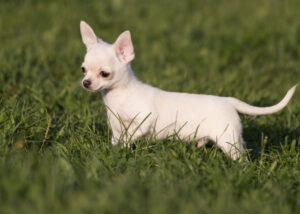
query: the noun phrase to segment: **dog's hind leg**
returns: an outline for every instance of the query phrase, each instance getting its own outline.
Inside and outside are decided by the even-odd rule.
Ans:
[[[208,141],[208,139],[206,138],[201,138],[197,143],[197,147],[199,148],[204,146]]]
[[[222,134],[222,135],[216,142],[217,145],[223,152],[234,160],[237,160],[242,161],[246,159],[247,161],[245,150],[245,144],[243,139],[240,133],[229,130]]]

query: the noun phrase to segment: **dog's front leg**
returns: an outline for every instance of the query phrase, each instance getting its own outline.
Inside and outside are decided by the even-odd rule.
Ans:
[[[133,134],[125,133],[125,131],[124,132],[121,134],[118,132],[113,133],[113,135],[111,139],[111,143],[114,147],[115,146],[120,142],[122,145],[122,147],[129,147],[131,143],[135,141],[138,138],[144,135],[143,134],[142,132],[137,133],[137,132]],[[126,132],[130,132],[128,131],[126,131]]]
[[[112,133],[111,144],[114,146],[116,146],[119,142],[121,134],[119,130],[112,128]]]
[[[148,121],[141,123],[138,122],[130,123],[130,125],[127,124],[125,120],[125,123],[122,124],[121,129],[117,128],[112,128],[113,135],[111,140],[111,144],[113,145],[117,145],[120,142],[122,145],[122,147],[128,147],[135,141],[140,137],[147,135],[150,133],[151,122],[149,121]]]
[[[113,136],[112,136],[111,140],[111,144],[114,146],[116,146],[118,143],[118,139]]]

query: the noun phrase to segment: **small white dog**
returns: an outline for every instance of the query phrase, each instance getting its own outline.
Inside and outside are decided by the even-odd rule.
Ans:
[[[209,95],[202,95],[183,93],[167,92],[140,82],[135,76],[132,70],[130,63],[135,57],[130,32],[128,31],[123,32],[117,39],[114,44],[109,44],[97,37],[91,27],[86,23],[81,20],[80,27],[82,39],[87,48],[87,52],[82,65],[82,70],[85,76],[82,82],[83,87],[90,91],[101,91],[102,96],[107,109],[107,115],[109,120],[113,135],[111,143],[115,146],[118,142],[122,142],[124,146],[142,136],[149,137],[154,136],[158,139],[166,138],[171,135],[175,136],[182,140],[187,141],[196,140],[199,146],[203,145],[209,140],[215,142],[218,147],[225,153],[235,160],[241,158],[244,152],[244,148],[245,144],[242,137],[242,127],[238,112],[250,115],[258,115],[271,114],[280,110],[286,106],[294,93],[296,86],[291,88],[281,102],[271,107],[255,107],[247,104],[235,98],[229,97],[221,97]]]

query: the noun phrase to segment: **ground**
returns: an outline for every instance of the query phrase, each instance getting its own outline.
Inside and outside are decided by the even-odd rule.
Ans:
[[[214,146],[197,147],[197,142],[186,143],[171,139],[149,143],[144,138],[138,141],[135,148],[111,147],[110,142],[111,135],[100,94],[87,92],[80,85],[82,75],[80,67],[85,53],[85,48],[81,41],[79,30],[79,20],[86,20],[101,38],[112,43],[122,31],[129,29],[132,35],[136,57],[132,64],[133,69],[140,80],[166,90],[210,94],[222,96],[233,96],[254,105],[261,106],[273,105],[281,99],[290,87],[300,82],[300,2],[295,0],[254,0],[250,1],[236,0],[188,0],[184,1],[158,0],[147,1],[143,0],[72,1],[2,0],[0,4],[0,148],[0,213],[205,213],[300,213],[300,87],[296,92],[289,105],[279,113],[267,116],[241,116],[251,164],[233,162]]]

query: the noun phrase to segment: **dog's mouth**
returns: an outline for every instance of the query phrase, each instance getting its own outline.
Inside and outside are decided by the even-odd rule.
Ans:
[[[95,91],[100,91],[104,90],[104,87],[102,86],[100,87]]]
[[[94,89],[90,88],[90,86],[87,86],[87,87],[82,84],[82,87],[86,90],[91,92],[95,92],[104,90],[104,87],[102,86],[98,87],[100,88]]]
[[[84,89],[90,92],[95,92],[99,90],[90,89],[92,88],[83,87]]]

